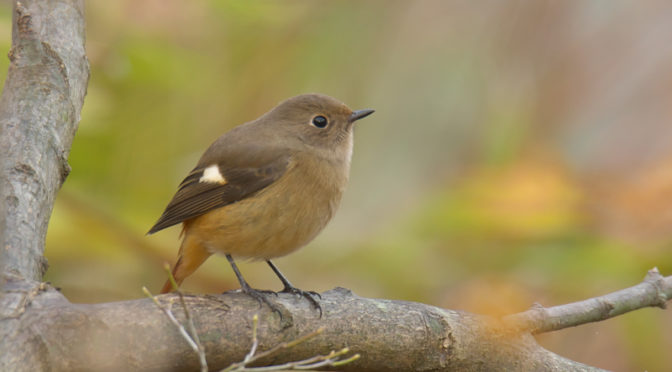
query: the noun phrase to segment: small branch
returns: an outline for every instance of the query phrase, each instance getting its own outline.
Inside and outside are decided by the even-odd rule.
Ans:
[[[187,324],[189,328],[189,333],[184,327],[175,317],[170,308],[167,307],[160,303],[156,297],[152,295],[150,291],[145,287],[142,288],[143,291],[169,319],[176,327],[182,336],[197,354],[199,358],[201,372],[208,372],[208,367],[206,357],[205,350],[201,343],[190,312],[183,295],[177,285],[169,265],[166,263],[163,268],[167,273],[170,282],[174,291],[178,294],[180,302],[184,311]],[[172,309],[172,300],[169,305]]]
[[[503,321],[514,330],[530,332],[536,334],[558,330],[591,322],[595,322],[607,319],[635,310],[646,307],[659,307],[665,309],[667,300],[672,299],[672,276],[663,277],[655,266],[653,269],[649,270],[644,280],[638,285],[602,296],[568,304],[547,308],[536,306],[526,311],[504,317]]]
[[[258,339],[257,335],[258,327],[258,314],[253,315],[252,338],[252,345],[250,349],[250,352],[246,355],[244,359],[243,364],[244,365],[253,361],[252,359],[256,352],[258,345]],[[225,372],[229,371],[237,367],[235,363],[229,367],[223,370]]]
[[[242,362],[232,364],[220,372],[251,372],[293,370],[307,370],[329,366],[341,366],[354,361],[360,358],[360,354],[356,354],[346,359],[340,359],[340,357],[350,352],[349,348],[343,348],[338,351],[332,351],[327,355],[319,355],[299,361],[289,362],[284,364],[261,367],[247,367],[248,365],[266,357],[268,357],[282,350],[291,348],[319,335],[324,332],[325,328],[321,327],[315,331],[298,338],[292,341],[279,344],[264,352],[255,354],[259,343],[257,334],[258,330],[258,314],[253,315],[252,338],[252,345],[249,352]]]
[[[301,337],[295,340],[288,342],[284,342],[277,345],[261,353],[254,355],[258,342],[256,334],[256,324],[253,328],[253,347],[250,353],[246,356],[245,361],[239,364],[234,364],[234,367],[244,366],[253,363],[258,360],[268,356],[272,355],[277,352],[284,349],[288,349],[316,336],[324,332],[324,327],[320,327],[315,331]],[[258,319],[258,317],[255,313],[255,319]]]
[[[152,295],[150,291],[144,286],[142,290],[167,317],[179,331],[182,337],[197,354],[199,358],[200,367],[202,372],[207,372],[208,370],[205,354],[205,352],[199,342],[196,341],[197,337],[195,339],[175,317],[171,310],[167,307],[160,303],[156,297]],[[172,308],[172,300],[170,303]]]
[[[338,359],[343,355],[349,353],[349,348],[344,348],[337,352],[333,351],[327,355],[320,355],[299,361],[264,367],[247,367],[243,366],[233,369],[226,369],[221,372],[260,372],[273,371],[296,370],[311,370],[323,367],[338,367],[352,362],[360,358],[360,354],[356,354],[346,359]]]
[[[190,312],[188,307],[184,299],[184,295],[179,289],[168,263],[164,263],[164,268],[174,291],[178,294],[182,308],[183,308],[187,324],[189,328],[189,334],[196,345],[202,372],[207,372],[208,370],[204,347],[201,343]],[[143,287],[143,291],[147,289]]]

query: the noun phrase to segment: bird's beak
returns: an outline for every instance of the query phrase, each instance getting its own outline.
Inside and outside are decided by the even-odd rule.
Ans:
[[[370,115],[370,114],[374,113],[375,110],[371,109],[364,109],[362,110],[358,110],[353,112],[350,117],[349,120],[351,123]]]

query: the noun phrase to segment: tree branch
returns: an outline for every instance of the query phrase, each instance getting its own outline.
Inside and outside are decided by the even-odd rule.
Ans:
[[[635,286],[605,295],[578,302],[547,308],[536,306],[527,311],[505,317],[504,321],[514,329],[521,331],[526,331],[536,334],[558,330],[591,322],[595,322],[607,319],[635,310],[646,307],[655,307],[666,308],[666,302],[672,298],[672,276],[663,277],[656,267],[649,270],[643,282]]]
[[[593,299],[539,311],[535,309],[506,317],[502,320],[410,302],[361,298],[342,288],[323,293],[321,302],[324,312],[322,319],[306,301],[286,293],[272,298],[284,310],[281,318],[243,293],[229,293],[222,295],[184,295],[184,302],[190,310],[195,330],[205,349],[208,366],[213,370],[244,360],[251,343],[251,323],[255,314],[259,314],[258,349],[263,351],[323,327],[325,331],[318,336],[260,363],[275,365],[303,359],[347,347],[362,358],[344,366],[344,370],[385,371],[408,370],[539,370],[575,371],[598,370],[553,354],[538,345],[529,332],[539,333],[596,320],[606,304],[613,309],[608,317],[647,306],[664,306],[663,296],[670,294],[672,277],[664,278],[652,269],[644,282],[633,287]],[[17,277],[10,277],[4,296],[0,298],[0,348],[6,352],[0,360],[0,370],[24,365],[33,370],[48,366],[57,370],[193,370],[199,368],[199,359],[177,329],[149,299],[93,305],[70,304],[58,291],[42,283],[28,282]],[[155,297],[164,307],[180,306],[177,293]],[[172,311],[179,323],[188,324],[183,311]]]
[[[321,319],[306,300],[287,294],[271,297],[283,311],[282,318],[243,293],[230,293],[213,296],[185,295],[184,299],[191,312],[199,337],[206,352],[208,365],[213,371],[243,360],[250,349],[252,320],[255,314],[259,315],[258,350],[263,351],[324,327],[320,335],[264,360],[261,364],[279,364],[304,359],[348,347],[351,352],[361,354],[361,358],[344,366],[344,370],[370,371],[429,370],[539,370],[582,371],[595,369],[561,357],[540,347],[529,333],[510,333],[496,320],[487,317],[410,302],[362,298],[340,288],[323,293],[321,303],[325,313]],[[0,309],[13,308],[14,317],[5,319],[0,331],[0,345],[5,352],[0,361],[0,369],[6,370],[8,366],[24,366],[33,371],[48,366],[54,370],[197,370],[200,364],[197,356],[172,323],[150,299],[91,305],[70,304],[56,289],[38,285],[27,286],[25,281],[9,281],[8,286],[12,295],[0,299]],[[156,297],[166,306],[180,306],[176,293]],[[182,311],[172,311],[184,325],[185,319]],[[24,332],[6,333],[2,329],[20,329]]]
[[[0,100],[0,146],[4,154],[0,158],[0,202],[3,206],[2,231],[0,245],[2,269],[32,280],[40,280],[46,270],[46,261],[43,257],[44,242],[55,195],[70,171],[67,159],[79,120],[89,76],[89,70],[84,47],[84,0],[57,0],[49,1],[23,0],[14,2],[12,44],[9,54],[10,63],[8,75]]]

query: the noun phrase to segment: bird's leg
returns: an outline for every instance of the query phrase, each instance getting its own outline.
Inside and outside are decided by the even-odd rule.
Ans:
[[[314,297],[315,295],[321,299],[321,295],[319,293],[312,291],[304,291],[293,286],[289,281],[270,260],[266,260],[267,263],[282,282],[285,288],[280,292],[287,293],[292,293],[306,298],[320,313],[320,318],[322,315],[322,309],[319,303]]]
[[[272,304],[261,291],[254,289],[246,282],[230,254],[225,255],[231,266],[241,286],[242,291],[258,301],[260,308],[262,302],[266,303],[273,311],[278,313],[282,319],[282,314],[275,304]]]

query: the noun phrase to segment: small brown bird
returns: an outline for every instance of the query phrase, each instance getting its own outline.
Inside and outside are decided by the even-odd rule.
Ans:
[[[262,291],[253,289],[244,279],[234,261],[234,257],[265,260],[285,286],[282,292],[294,293],[305,297],[321,311],[314,292],[303,291],[293,286],[270,260],[288,254],[309,243],[326,225],[334,215],[348,180],[353,144],[353,123],[373,113],[370,109],[354,111],[335,99],[321,94],[304,94],[286,100],[256,120],[240,125],[218,138],[204,153],[196,166],[179,185],[178,190],[155,225],[149,230],[148,235],[183,222],[182,241],[172,273],[178,285],[214,253],[225,254],[244,292],[276,309],[263,295]],[[171,292],[172,285],[167,281],[160,293]]]

